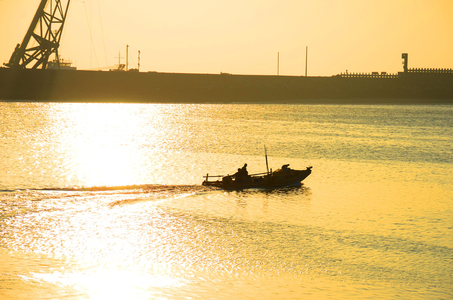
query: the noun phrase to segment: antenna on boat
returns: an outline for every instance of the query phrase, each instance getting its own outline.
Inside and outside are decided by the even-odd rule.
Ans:
[[[265,154],[266,165],[267,171],[268,176],[269,174],[268,159],[267,154],[267,149],[265,145],[264,146]]]

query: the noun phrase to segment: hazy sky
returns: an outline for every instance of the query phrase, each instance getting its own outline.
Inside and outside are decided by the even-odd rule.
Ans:
[[[79,69],[86,69],[116,65],[119,51],[125,56],[126,43],[130,45],[131,67],[137,66],[137,51],[141,51],[141,71],[204,73],[226,72],[236,74],[277,74],[277,53],[280,52],[280,75],[303,75],[305,71],[305,50],[308,45],[308,74],[314,76],[329,76],[343,72],[402,71],[401,53],[409,52],[409,68],[453,68],[453,0],[145,0],[72,0],[60,51],[62,56],[73,61]],[[0,0],[0,63],[8,61],[16,44],[21,42],[41,0]]]

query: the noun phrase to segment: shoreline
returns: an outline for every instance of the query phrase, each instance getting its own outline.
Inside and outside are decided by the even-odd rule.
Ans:
[[[374,101],[365,101],[368,99],[305,99],[289,101],[269,102],[260,101],[246,102],[209,102],[211,101],[193,103],[189,102],[168,102],[150,101],[146,102],[140,101],[111,101],[107,100],[97,101],[74,101],[42,100],[0,100],[0,103],[73,103],[88,104],[92,103],[105,104],[195,104],[218,105],[223,105],[227,104],[236,105],[359,105],[357,106],[363,105],[378,106],[383,105],[396,106],[400,105],[405,106],[444,106],[453,105],[453,99],[441,99],[445,101],[439,101],[439,99],[411,99],[371,99]]]

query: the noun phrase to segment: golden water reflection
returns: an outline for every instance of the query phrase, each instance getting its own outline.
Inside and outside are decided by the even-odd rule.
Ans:
[[[256,122],[248,119],[251,108],[243,109],[244,119],[208,119],[205,112],[196,118],[189,118],[190,106],[75,104],[46,105],[42,122],[19,132],[22,143],[30,142],[30,157],[35,158],[36,150],[41,150],[37,163],[48,171],[49,179],[30,183],[41,178],[33,174],[22,178],[29,190],[3,193],[1,203],[5,208],[0,245],[10,250],[44,254],[37,259],[13,259],[0,251],[0,261],[6,261],[3,274],[14,272],[34,292],[37,285],[53,284],[59,287],[74,286],[80,293],[67,296],[77,299],[184,298],[241,298],[246,294],[252,298],[294,298],[302,293],[313,299],[386,298],[379,289],[403,298],[424,299],[433,292],[422,289],[434,287],[442,293],[450,293],[452,268],[444,262],[451,260],[451,164],[429,164],[425,162],[357,162],[355,156],[370,146],[379,156],[383,145],[407,147],[420,142],[402,143],[374,138],[381,136],[378,126],[369,142],[365,137],[369,130],[361,126],[298,124],[287,121],[270,124],[266,114]],[[332,149],[322,153],[333,154],[337,148],[345,148],[344,161],[332,158],[311,159],[315,171],[305,182],[306,188],[284,193],[208,191],[187,183],[189,176],[195,176],[198,184],[205,171],[226,173],[247,161],[251,167],[263,165],[261,138],[266,131],[272,132],[270,140],[278,144],[270,157],[271,164],[276,167],[289,162],[295,167],[307,167],[302,149]],[[49,191],[38,189],[44,184],[62,187],[53,177],[65,176],[68,186],[97,186],[116,185],[114,189],[76,189]],[[26,154],[18,146],[10,155]],[[35,162],[30,158],[20,165],[28,167]],[[117,187],[128,184],[140,186],[128,189]],[[398,286],[409,286],[401,292],[392,288]],[[228,109],[221,110],[216,106],[220,113],[228,115]],[[408,134],[403,127],[398,137]],[[351,129],[351,134],[343,132],[343,128]],[[7,141],[15,136],[12,129]],[[210,122],[217,122],[214,131]],[[414,297],[414,290],[422,292]],[[435,298],[448,299],[439,294]],[[175,145],[186,145],[183,150]]]
[[[61,286],[70,286],[84,294],[91,300],[100,300],[109,299],[113,300],[134,299],[148,299],[153,293],[148,290],[153,290],[156,297],[159,289],[176,288],[183,286],[184,282],[180,280],[166,276],[153,275],[148,273],[110,268],[103,269],[99,268],[92,272],[62,273],[57,272],[48,274],[32,274],[33,279]]]
[[[53,133],[58,142],[59,152],[66,156],[65,168],[68,183],[76,182],[85,186],[97,186],[134,184],[140,181],[140,167],[149,154],[150,148],[161,150],[162,138],[169,129],[168,124],[164,125],[161,120],[164,116],[162,106],[156,105],[147,106],[132,104],[120,104],[112,105],[92,104],[76,104],[60,105],[53,107],[52,115],[53,121]]]

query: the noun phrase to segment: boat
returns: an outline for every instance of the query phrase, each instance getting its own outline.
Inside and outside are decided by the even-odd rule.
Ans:
[[[53,60],[48,62],[47,65],[47,69],[51,69],[70,70],[76,70],[77,68],[72,66],[72,61],[61,58],[58,61],[56,58]]]
[[[226,190],[262,189],[275,189],[289,187],[301,186],[303,180],[311,174],[312,167],[308,167],[304,170],[297,170],[289,168],[289,164],[283,165],[281,169],[264,173],[250,174],[246,173],[246,163],[243,168],[238,170],[234,175],[223,175],[209,176],[209,174],[203,177],[205,178],[202,184],[203,186],[214,187]]]

